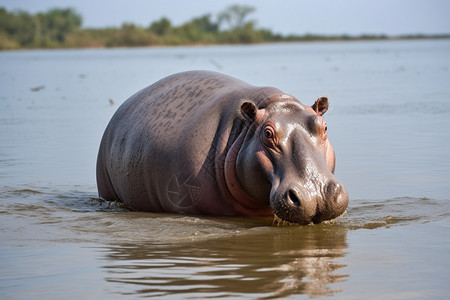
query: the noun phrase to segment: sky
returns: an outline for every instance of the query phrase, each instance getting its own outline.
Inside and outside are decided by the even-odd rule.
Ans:
[[[368,34],[386,34],[392,36],[406,34],[450,34],[450,0],[295,0],[177,0],[0,0],[0,6],[10,10],[20,9],[31,13],[44,12],[52,8],[74,8],[83,18],[83,27],[91,27],[98,28],[110,26],[118,27],[125,22],[132,23],[146,27],[162,17],[167,17],[175,27],[196,17],[211,14],[212,20],[216,19],[217,14],[229,6],[235,4],[252,6],[257,10],[248,17],[257,21],[257,28],[265,28],[281,34],[347,34],[351,35]]]

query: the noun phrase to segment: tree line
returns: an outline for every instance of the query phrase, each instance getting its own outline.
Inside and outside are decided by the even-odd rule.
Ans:
[[[138,26],[132,23],[124,23],[119,27],[113,27],[97,29],[93,28],[82,28],[82,16],[71,8],[59,9],[52,9],[44,13],[30,14],[24,11],[9,11],[0,7],[0,50],[5,50],[29,48],[75,48],[98,47],[128,47],[174,45],[238,44],[289,41],[351,40],[360,39],[389,39],[386,35],[336,36],[314,35],[310,34],[302,35],[283,35],[274,33],[268,29],[257,28],[255,21],[248,18],[255,10],[252,6],[233,5],[220,12],[214,19],[210,13],[197,17],[179,26],[174,26],[170,20],[164,17],[151,23],[148,27]],[[450,35],[438,36],[419,36],[404,36],[400,38],[448,38]]]

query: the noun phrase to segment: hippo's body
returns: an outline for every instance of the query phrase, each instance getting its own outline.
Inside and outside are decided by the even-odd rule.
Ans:
[[[312,222],[316,223],[339,216],[347,208],[348,196],[343,187],[334,177],[334,153],[326,134],[326,125],[321,116],[328,108],[327,98],[319,98],[312,107],[306,106],[293,97],[271,87],[256,87],[239,80],[218,73],[202,71],[192,71],[169,76],[138,92],[121,105],[106,128],[100,147],[97,164],[97,179],[99,196],[104,199],[124,202],[133,209],[154,212],[176,212],[217,215],[268,216],[275,214],[280,218],[293,223],[306,224]]]

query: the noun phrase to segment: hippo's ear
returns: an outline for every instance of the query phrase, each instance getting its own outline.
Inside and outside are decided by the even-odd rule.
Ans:
[[[257,114],[258,109],[257,108],[255,104],[251,102],[243,102],[240,109],[241,113],[248,122],[252,123],[255,121]]]
[[[327,97],[319,97],[311,107],[317,114],[321,116],[326,113],[326,112],[328,109],[328,101]]]

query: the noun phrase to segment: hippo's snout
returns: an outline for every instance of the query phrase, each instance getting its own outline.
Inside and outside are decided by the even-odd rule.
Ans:
[[[275,192],[271,204],[275,214],[279,218],[288,222],[301,224],[318,223],[336,218],[344,212],[348,204],[348,195],[341,183],[331,178],[324,186],[321,193],[311,192],[297,184],[292,184],[281,191]]]

